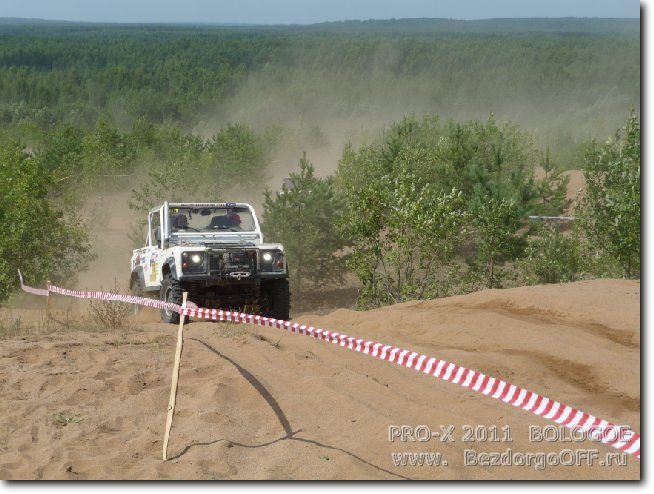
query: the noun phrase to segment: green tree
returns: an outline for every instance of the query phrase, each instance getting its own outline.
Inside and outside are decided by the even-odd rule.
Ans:
[[[131,196],[128,202],[130,208],[143,212],[147,212],[153,207],[166,201],[175,202],[193,199],[206,198],[207,201],[218,201],[224,190],[218,186],[211,186],[200,177],[195,171],[192,163],[182,160],[167,160],[162,163],[158,162],[150,165],[147,171],[147,178],[136,188],[131,190]]]
[[[100,118],[92,132],[86,135],[83,140],[82,153],[82,163],[83,175],[86,180],[93,180],[103,175],[122,174],[128,172],[134,160],[134,149],[128,143],[120,132],[105,118]]]
[[[449,122],[443,130],[443,136],[433,144],[435,179],[446,190],[453,188],[461,190],[470,206],[486,195],[497,197],[512,198],[525,211],[529,209],[536,196],[536,191],[533,177],[537,154],[530,136],[516,125],[511,123],[499,125],[491,114],[485,122],[476,120],[463,123]]]
[[[521,210],[516,200],[488,196],[477,204],[473,211],[473,224],[477,233],[477,260],[483,267],[479,268],[483,273],[485,286],[489,288],[500,287],[501,272],[498,267],[504,262],[520,256],[523,240],[517,233],[521,226]]]
[[[208,171],[213,180],[232,185],[256,185],[265,179],[266,156],[265,139],[243,124],[229,124],[213,136],[207,144],[206,149],[209,156],[209,166]]]
[[[369,145],[365,145],[356,150],[350,142],[346,144],[336,173],[336,184],[339,190],[348,189],[351,193],[368,188],[370,184],[380,182],[384,176],[391,175],[405,166],[404,172],[410,172],[421,186],[431,183],[442,192],[448,192],[457,186],[452,183],[446,183],[442,178],[442,174],[434,151],[443,134],[438,117],[428,117],[419,122],[414,116],[407,116],[384,131],[376,141]],[[412,152],[420,153],[420,159],[400,161],[400,157]]]
[[[344,234],[352,243],[352,254],[347,264],[362,284],[358,302],[359,309],[414,299],[427,299],[451,294],[453,275],[459,272],[455,259],[456,249],[467,232],[468,219],[463,195],[455,190],[444,194],[431,184],[425,184],[411,171],[421,167],[429,158],[423,148],[404,148],[393,159],[395,169],[392,174],[383,175],[380,180],[369,182],[365,187],[358,184],[346,184],[344,192],[348,207],[340,222]]]
[[[521,218],[531,213],[539,200],[539,190],[534,179],[534,170],[537,154],[530,137],[514,124],[498,125],[492,115],[485,121],[472,121],[461,124],[452,122],[442,125],[436,116],[417,121],[413,116],[393,125],[376,143],[354,150],[351,145],[345,148],[337,173],[337,185],[347,199],[347,210],[368,215],[365,226],[352,234],[359,239],[353,260],[359,252],[362,256],[357,267],[364,286],[379,286],[379,275],[361,268],[383,258],[391,249],[382,243],[388,239],[388,211],[392,211],[399,199],[395,182],[388,177],[410,177],[415,191],[428,190],[433,197],[446,196],[453,190],[459,191],[466,217],[473,220],[465,253],[470,263],[470,280],[482,278],[484,286],[500,286],[502,275],[501,265],[520,256],[524,245]],[[554,194],[549,181],[546,188],[548,201]],[[381,298],[380,294],[372,290],[371,298]],[[414,274],[419,277],[427,274],[419,270]],[[443,267],[444,259],[435,264]],[[393,294],[387,301],[396,300]]]
[[[317,178],[314,174],[314,167],[304,154],[299,161],[299,171],[290,174],[288,183],[279,193],[266,189],[262,219],[262,229],[268,241],[281,242],[284,246],[289,268],[290,281],[294,290],[300,290],[308,285],[323,286],[335,282],[341,282],[344,271],[344,260],[340,252],[344,245],[342,238],[336,228],[336,218],[341,214],[342,204],[334,194],[333,177]]]
[[[473,234],[472,255],[468,256],[471,278],[481,278],[485,287],[500,287],[502,278],[507,273],[502,270],[502,265],[521,256],[524,245],[523,218],[532,212],[540,198],[538,188],[534,178],[534,170],[537,154],[530,137],[516,125],[509,123],[499,126],[492,115],[485,122],[473,121],[463,124],[449,123],[444,137],[440,139],[435,149],[437,173],[441,182],[460,189],[466,200],[466,206],[472,217]],[[548,199],[551,194],[548,181],[547,188]]]
[[[637,116],[632,112],[621,129],[616,133],[615,138],[601,145],[593,142],[586,156],[584,172],[586,183],[585,195],[578,205],[577,212],[586,236],[593,247],[613,260],[620,268],[622,276],[629,278],[640,277],[640,208],[640,125]]]
[[[550,159],[550,150],[548,146],[545,155],[541,158],[540,166],[543,172],[543,177],[536,181],[537,195],[538,199],[535,208],[535,212],[541,215],[550,216],[554,216],[561,215],[568,206],[570,202],[566,197],[570,177],[563,174],[562,170],[554,161]]]
[[[527,239],[527,245],[525,251],[525,257],[518,261],[528,283],[555,283],[570,282],[579,280],[590,264],[585,253],[579,229],[575,228],[568,236],[562,232],[560,225],[545,223],[538,227]]]
[[[0,289],[0,300],[4,300],[18,285],[17,268],[21,270],[31,283],[42,283],[47,279],[58,282],[85,268],[91,258],[89,238],[79,219],[63,212],[52,205],[48,199],[50,176],[40,160],[30,157],[19,144],[0,145],[0,201]]]
[[[83,141],[84,135],[82,129],[76,126],[69,124],[64,124],[52,130],[47,133],[43,152],[41,157],[44,165],[53,175],[53,177],[64,178],[74,174],[79,174],[82,168],[82,161]]]

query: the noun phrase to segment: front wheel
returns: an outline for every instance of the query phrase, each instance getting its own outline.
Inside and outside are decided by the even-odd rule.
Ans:
[[[131,282],[130,291],[130,295],[137,297],[143,297],[143,286],[140,280],[136,279]],[[132,304],[131,308],[131,312],[133,316],[138,315],[141,309],[141,305],[137,304]]]
[[[163,279],[160,294],[160,300],[162,301],[181,305],[183,300],[182,288],[179,280],[174,279],[171,274],[167,274]],[[180,322],[180,314],[170,309],[161,309],[161,318],[163,322],[175,324]]]
[[[283,320],[290,320],[290,292],[288,279],[277,279],[263,282],[261,286],[261,290],[265,301],[264,305],[263,316]]]

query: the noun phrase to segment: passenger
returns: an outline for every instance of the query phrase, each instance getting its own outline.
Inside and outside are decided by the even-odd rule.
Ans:
[[[231,213],[227,216],[228,220],[228,227],[231,229],[235,231],[240,231],[241,229],[241,221],[240,216],[236,213]]]

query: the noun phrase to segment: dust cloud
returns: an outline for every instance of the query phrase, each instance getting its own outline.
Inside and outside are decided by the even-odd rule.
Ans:
[[[142,218],[143,214],[129,208],[128,203],[131,193],[127,191],[113,191],[115,192],[94,193],[88,196],[81,208],[85,211],[99,211],[86,221],[91,233],[93,242],[93,251],[97,256],[95,260],[91,262],[89,269],[78,274],[75,286],[80,289],[99,290],[113,290],[117,283],[121,293],[127,293],[129,285],[131,251],[134,247],[132,241],[128,235],[137,221]]]
[[[339,55],[338,47],[324,53],[333,60],[319,60],[311,50],[285,61],[283,65],[268,64],[250,74],[233,96],[211,108],[206,108],[193,128],[193,132],[208,138],[229,122],[243,123],[261,132],[280,125],[291,135],[278,146],[267,185],[273,188],[279,187],[281,180],[297,167],[297,162],[304,151],[315,166],[318,177],[328,175],[335,171],[345,143],[350,142],[356,146],[369,143],[386,127],[408,115],[414,114],[419,119],[427,115],[439,115],[443,121],[453,120],[459,122],[475,119],[485,120],[491,114],[501,123],[511,121],[530,133],[539,149],[551,148],[553,157],[573,161],[578,157],[559,153],[561,148],[571,149],[590,138],[605,139],[621,126],[630,108],[639,106],[638,95],[629,94],[630,88],[612,88],[608,93],[594,87],[591,95],[579,95],[581,83],[573,79],[567,86],[539,88],[518,80],[518,91],[509,91],[505,86],[512,83],[509,67],[498,67],[486,77],[482,74],[472,73],[467,77],[418,68],[416,73],[407,73],[403,66],[403,53],[393,41],[379,41],[362,68],[351,61],[334,62]],[[461,87],[452,87],[451,77],[458,77],[464,81]],[[579,168],[578,163],[564,163],[565,168]]]

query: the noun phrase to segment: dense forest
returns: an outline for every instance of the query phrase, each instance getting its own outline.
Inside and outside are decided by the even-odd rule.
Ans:
[[[110,25],[0,19],[0,116],[1,224],[14,217],[12,225],[0,228],[0,300],[15,287],[14,263],[18,258],[33,280],[62,279],[93,256],[76,208],[89,192],[125,186],[114,177],[129,176],[133,208],[144,209],[165,198],[223,199],[229,193],[255,194],[264,206],[264,228],[290,246],[289,257],[302,255],[302,245],[293,236],[302,225],[288,228],[288,222],[299,221],[316,233],[315,246],[327,248],[313,270],[299,261],[295,271],[296,285],[338,282],[347,269],[362,283],[360,307],[518,283],[569,280],[591,275],[639,275],[640,231],[634,234],[640,168],[634,142],[640,146],[640,28],[638,19],[501,19],[481,21],[422,19],[329,23],[306,26]],[[529,214],[559,214],[573,207],[565,201],[563,169],[586,169],[597,178],[597,202],[612,170],[607,163],[615,165],[633,193],[621,199],[631,204],[601,221],[626,221],[630,242],[608,253],[607,238],[590,212],[596,204],[576,204],[586,229],[570,237],[550,228],[535,233],[520,220]],[[281,171],[294,181],[297,194],[276,195],[272,178]],[[556,250],[559,265],[533,270],[544,247]],[[303,187],[322,191],[313,195],[319,205],[296,204]],[[47,225],[17,211],[27,207],[43,213]],[[399,276],[379,271],[391,265],[412,267]],[[43,239],[56,224],[64,234],[49,244]],[[314,216],[287,216],[290,207],[310,210]],[[42,245],[41,251],[25,252],[25,244]],[[348,211],[367,212],[369,219],[347,215]],[[536,166],[545,171],[545,177],[535,177]],[[408,239],[422,239],[407,250]],[[600,144],[615,133],[612,144]]]
[[[444,20],[409,20],[332,23],[292,27],[201,27],[162,25],[0,24],[0,122],[4,134],[39,141],[27,124],[43,129],[64,122],[90,129],[102,114],[124,131],[140,116],[153,122],[174,121],[185,131],[209,135],[225,123],[236,121],[261,129],[278,124],[317,126],[338,146],[347,140],[339,133],[380,127],[409,114],[435,113],[457,119],[484,118],[491,112],[501,119],[509,119],[532,131],[539,145],[563,152],[580,140],[609,134],[629,107],[640,107],[640,41],[638,20],[544,20],[448,21]]]

